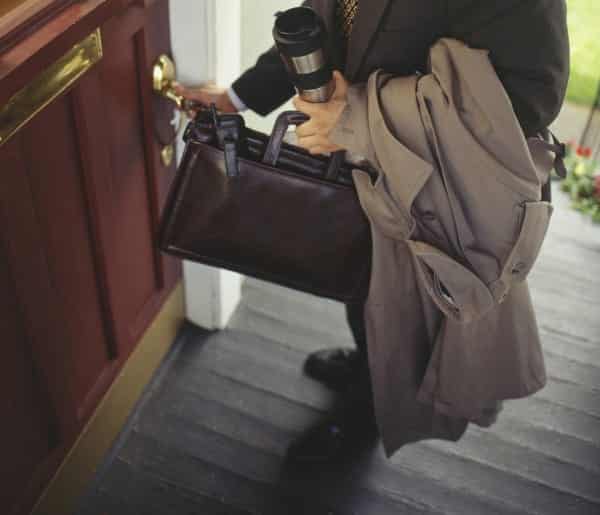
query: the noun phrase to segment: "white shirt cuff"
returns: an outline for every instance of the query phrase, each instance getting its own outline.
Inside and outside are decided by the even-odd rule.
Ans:
[[[239,113],[248,109],[244,102],[243,102],[232,87],[228,87],[227,93],[232,103],[238,111]]]

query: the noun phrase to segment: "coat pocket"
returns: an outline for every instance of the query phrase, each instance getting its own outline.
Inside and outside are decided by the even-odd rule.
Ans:
[[[501,273],[498,279],[489,284],[489,288],[495,301],[499,303],[503,301],[514,282],[521,282],[526,278],[533,266],[539,254],[548,229],[553,210],[552,204],[546,201],[525,201],[521,203],[522,208],[522,220],[516,241],[502,267]]]
[[[494,301],[488,287],[473,273],[453,258],[437,248],[422,241],[409,240],[405,241],[409,247],[418,278],[424,286],[432,300],[447,317],[461,324],[469,323],[479,318],[493,308]]]

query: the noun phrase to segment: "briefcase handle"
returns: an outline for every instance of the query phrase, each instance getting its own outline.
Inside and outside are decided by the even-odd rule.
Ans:
[[[277,118],[265,152],[263,158],[263,163],[275,167],[278,161],[285,134],[291,125],[299,125],[309,120],[309,116],[299,111],[283,111]],[[332,154],[326,174],[325,178],[329,180],[337,180],[341,166],[344,161],[345,151],[339,151]]]

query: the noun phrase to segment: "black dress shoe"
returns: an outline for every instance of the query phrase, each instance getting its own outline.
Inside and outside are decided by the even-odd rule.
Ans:
[[[377,441],[378,432],[371,400],[366,398],[366,393],[361,391],[359,395],[349,395],[345,400],[342,408],[330,415],[324,420],[311,427],[289,446],[286,456],[287,461],[301,464],[333,462],[339,462],[345,458],[350,457],[371,446]]]
[[[348,348],[333,348],[318,351],[311,353],[307,358],[304,364],[304,372],[309,376],[321,382],[334,390],[339,391],[346,389],[348,385],[352,384],[363,366],[366,366],[366,359],[356,349]]]

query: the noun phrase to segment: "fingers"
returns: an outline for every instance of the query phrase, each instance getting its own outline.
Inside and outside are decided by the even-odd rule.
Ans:
[[[345,98],[347,94],[348,90],[348,83],[342,73],[337,70],[333,70],[333,76],[335,83],[335,89],[331,99],[336,99]]]
[[[298,126],[297,126],[295,131],[297,136],[300,138],[316,135],[319,131],[316,123],[314,120],[310,120]]]
[[[188,100],[194,101],[204,105],[208,105],[211,101],[209,96],[199,89],[195,89],[187,88],[183,86],[179,85],[174,85],[174,90],[177,95],[179,95]]]
[[[298,96],[294,97],[292,101],[296,109],[310,117],[308,121],[296,127],[296,134],[298,138],[298,145],[306,149],[312,154],[321,154],[338,150],[342,150],[342,148],[336,145],[329,140],[329,135],[334,128],[346,103],[345,98],[345,91],[347,84],[340,72],[334,74],[338,90],[338,98],[328,102],[318,103],[311,103],[304,100]]]
[[[341,148],[336,145],[331,143],[326,137],[318,135],[309,136],[298,139],[297,144],[299,146],[306,149],[311,154],[323,154],[336,151],[337,150],[341,150]]]
[[[338,99],[347,97],[348,83],[342,73],[337,70],[333,70],[333,77],[335,84],[335,90],[332,98]],[[298,110],[310,116],[320,110],[319,104],[315,104],[305,101],[299,96],[295,96],[292,100],[294,107]]]
[[[207,104],[214,101],[225,92],[225,89],[210,84],[197,87],[187,87],[175,81],[172,84],[174,91],[179,95],[191,100],[195,100]]]
[[[237,108],[233,104],[225,88],[217,87],[211,84],[190,88],[184,86],[176,82],[173,82],[173,87],[176,94],[181,96],[185,99],[189,101],[185,107],[187,109],[198,110],[209,106],[214,103],[218,111],[229,113],[233,113],[237,112]]]
[[[325,147],[327,144],[327,140],[321,136],[317,135],[312,135],[310,136],[302,137],[298,138],[297,144],[302,147],[310,151],[312,148],[319,147]]]
[[[187,88],[181,84],[173,80],[172,84],[173,90],[174,90],[176,94],[181,95],[185,97],[188,97],[193,94],[192,90]]]
[[[298,110],[309,116],[318,112],[319,106],[303,100],[299,96],[295,96],[292,100],[294,107]]]
[[[347,82],[343,74],[338,70],[334,70],[333,72],[333,76],[337,84],[338,83],[347,83]]]
[[[321,145],[316,146],[306,150],[312,155],[316,155],[329,154],[336,151],[341,150],[342,150],[342,148],[331,144],[325,146]]]

